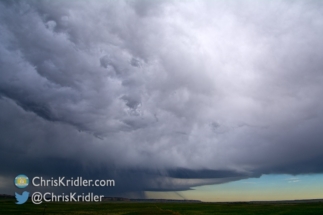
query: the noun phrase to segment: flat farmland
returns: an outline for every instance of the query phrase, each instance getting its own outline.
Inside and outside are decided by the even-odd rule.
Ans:
[[[35,205],[29,201],[22,205],[16,205],[14,200],[10,199],[11,200],[0,200],[0,214],[6,215],[15,214],[24,214],[28,215],[37,214],[44,214],[49,215],[53,214],[80,215],[82,214],[87,215],[97,214],[102,215],[151,215],[157,214],[190,215],[232,215],[252,215],[256,214],[269,215],[323,215],[323,202],[311,203],[181,203],[143,202],[115,202],[93,203],[48,203],[39,205]]]

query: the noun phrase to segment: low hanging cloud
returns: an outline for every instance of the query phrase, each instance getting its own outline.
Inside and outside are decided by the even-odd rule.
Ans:
[[[188,2],[168,1],[4,1],[0,5],[0,162],[9,164],[0,168],[0,177],[10,179],[19,173],[32,175],[57,176],[62,175],[113,178],[119,183],[114,189],[104,191],[108,196],[123,193],[136,193],[141,196],[143,191],[185,190],[198,185],[215,184],[273,173],[296,174],[323,173],[323,167],[323,108],[322,99],[323,83],[323,3],[316,1],[273,1],[269,2],[201,1]]]

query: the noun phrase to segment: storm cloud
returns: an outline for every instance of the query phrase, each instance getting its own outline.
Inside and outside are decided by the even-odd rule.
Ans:
[[[23,1],[0,1],[0,162],[7,164],[0,167],[1,189],[9,193],[10,187],[4,185],[18,174],[53,176],[83,176],[89,178],[114,178],[117,184],[116,188],[100,191],[109,196],[130,193],[141,195],[145,191],[187,190],[199,185],[223,183],[244,178],[276,173],[295,174],[323,173],[323,3],[319,1],[238,1]]]

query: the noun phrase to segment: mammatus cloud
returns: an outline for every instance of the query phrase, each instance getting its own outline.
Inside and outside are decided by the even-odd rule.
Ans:
[[[114,177],[120,185],[111,192],[120,193],[150,190],[184,190],[197,185],[218,183],[271,173],[305,174],[322,172],[323,111],[322,107],[323,55],[323,3],[316,1],[276,1],[266,2],[202,1],[188,2],[166,1],[50,1],[4,2],[0,2],[0,144],[1,162],[10,160],[8,167],[1,167],[0,176],[9,178],[21,172],[32,175],[76,175]]]

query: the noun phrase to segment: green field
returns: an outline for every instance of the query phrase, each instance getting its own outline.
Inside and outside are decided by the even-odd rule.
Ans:
[[[16,205],[13,200],[9,200],[0,200],[0,214],[6,215],[15,214],[44,214],[48,215],[53,214],[64,214],[68,215],[81,214],[87,215],[90,214],[123,215],[152,215],[156,214],[191,215],[195,214],[200,215],[231,215],[241,215],[262,214],[267,215],[271,214],[280,215],[323,215],[323,203],[292,203],[288,204],[278,203],[200,203],[162,203],[158,202],[150,203],[128,202],[117,202],[95,203],[55,203],[35,205],[30,202],[28,202],[22,205]]]

